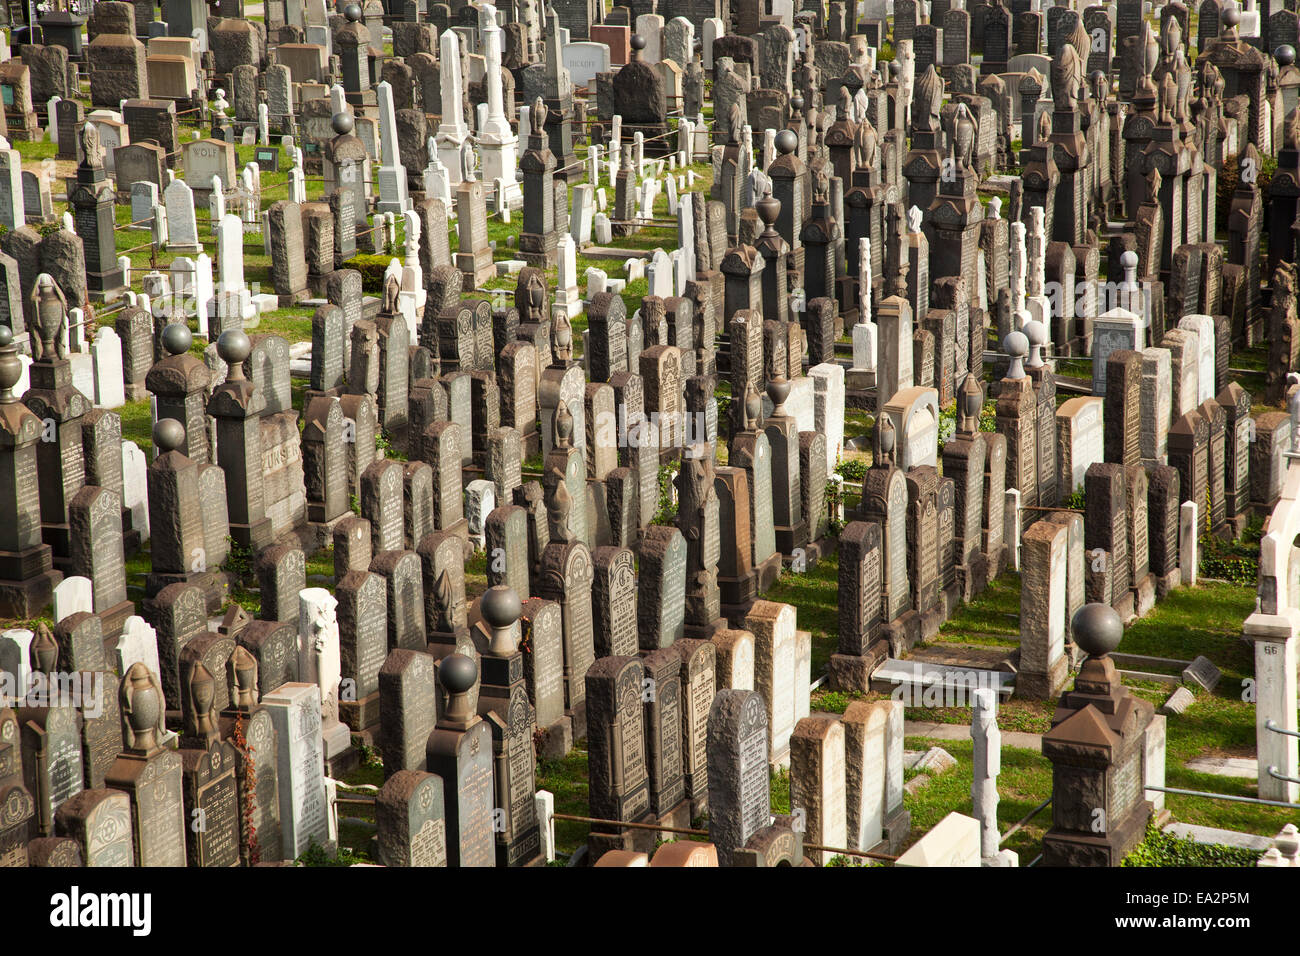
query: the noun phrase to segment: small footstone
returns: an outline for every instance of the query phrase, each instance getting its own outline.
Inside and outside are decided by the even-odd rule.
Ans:
[[[1194,694],[1186,687],[1178,687],[1165,702],[1158,711],[1165,715],[1181,715],[1194,700]]]

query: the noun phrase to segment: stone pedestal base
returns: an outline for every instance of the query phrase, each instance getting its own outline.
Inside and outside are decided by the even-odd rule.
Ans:
[[[121,297],[128,290],[123,282],[124,274],[121,269],[115,269],[104,273],[87,272],[87,289],[89,297],[94,301],[110,303]]]
[[[147,600],[153,598],[168,585],[180,582],[197,586],[204,590],[207,614],[217,614],[224,607],[229,589],[229,583],[225,573],[217,571],[187,574],[156,572],[147,575],[145,591]]]
[[[379,693],[375,692],[358,701],[339,701],[340,720],[358,734],[379,726],[380,719],[379,700]]]
[[[878,392],[876,388],[864,389],[846,387],[845,398],[846,408],[872,412],[876,410],[877,396]]]
[[[899,853],[910,834],[910,812],[900,807],[885,819],[882,829],[883,839],[876,849],[882,852],[894,855]]]
[[[828,683],[833,689],[866,693],[871,690],[870,683],[871,674],[887,656],[888,646],[885,642],[880,641],[871,645],[868,654],[862,656],[836,653],[831,656],[828,671]]]
[[[481,249],[466,253],[456,253],[455,258],[456,268],[463,274],[463,291],[468,292],[474,291],[495,276],[496,272],[492,249],[486,246]]]
[[[349,511],[332,519],[325,521],[313,519],[313,507],[319,507],[308,502],[308,519],[307,528],[312,535],[316,550],[331,546],[333,533],[337,525],[346,518],[353,516],[353,512]]]
[[[736,625],[742,619],[757,598],[757,575],[752,570],[742,577],[730,578],[719,576],[718,581],[721,603],[721,615]]]
[[[131,383],[124,383],[124,395],[127,401],[135,401],[143,399],[150,396],[150,393],[143,383]]]
[[[544,270],[554,268],[557,263],[557,235],[553,233],[542,235],[522,233],[519,240],[520,257],[530,265]]]
[[[71,567],[70,526],[64,522],[63,524],[42,524],[42,539],[45,545],[51,549],[53,566],[67,575],[72,575],[76,573]]]
[[[308,273],[308,288],[313,298],[326,298],[326,288],[327,281],[331,273],[316,275]]]
[[[1021,669],[1016,676],[1015,697],[1042,700],[1052,700],[1058,696],[1068,677],[1067,659],[1062,655],[1049,668],[1046,672],[1034,672]]]
[[[786,564],[790,563],[796,549],[806,549],[808,533],[806,523],[801,521],[793,527],[775,526],[775,534],[777,550],[782,556]]]
[[[135,614],[136,609],[132,601],[127,600],[97,614],[101,621],[102,632],[105,639],[115,639],[121,635],[127,618]]]
[[[357,739],[359,746],[367,747],[376,750],[381,748],[383,740],[379,724],[353,733]]]
[[[1154,576],[1155,584],[1155,591],[1157,599],[1163,599],[1168,593],[1181,585],[1181,570],[1176,568],[1164,576]]]
[[[882,625],[881,635],[888,643],[891,657],[898,658],[905,657],[921,638],[921,617],[915,611],[909,610],[893,621]]]
[[[571,719],[566,716],[556,721],[543,731],[541,750],[542,759],[555,760],[563,759],[573,747],[573,731]]]
[[[345,393],[344,386],[339,386],[334,388],[326,390],[321,390],[309,389],[305,390],[303,398],[303,407],[305,408],[316,398],[342,397]]]
[[[769,766],[774,771],[779,771],[783,769],[789,769],[791,758],[790,749],[788,745],[780,751],[774,751],[770,753],[769,760]]]
[[[850,368],[846,372],[846,389],[865,392],[876,389],[877,384],[877,374],[875,370],[869,369]]]
[[[804,552],[804,571],[810,571],[823,559],[834,553],[836,549],[836,539],[826,537],[809,542],[803,546]],[[787,561],[793,568],[793,559]]]
[[[1153,609],[1156,598],[1156,588],[1154,576],[1148,573],[1130,589],[1134,599],[1134,611],[1138,617],[1144,617]]]
[[[351,732],[348,725],[338,720],[333,720],[328,723],[324,723],[322,727],[322,735],[325,758],[330,759],[351,746]]]
[[[292,307],[302,301],[312,297],[311,290],[305,287],[288,293],[276,293],[277,297],[277,304],[278,308],[283,308]]]
[[[587,837],[587,856],[586,865],[594,866],[606,853],[617,850],[646,853],[648,857],[652,855],[659,831],[639,828],[624,828],[618,832],[592,830]],[[657,822],[649,819],[641,819],[633,822]]]
[[[1112,602],[1112,606],[1120,616],[1121,620],[1127,623],[1135,617],[1135,609],[1134,592],[1131,590],[1126,590],[1124,594],[1118,597]]]
[[[264,518],[255,524],[245,524],[232,521],[229,524],[230,537],[242,547],[250,549],[255,554],[265,547],[273,543],[274,539],[272,524],[269,518]]]
[[[575,741],[586,737],[587,729],[586,704],[584,700],[566,711],[566,717],[571,722],[573,738]]]
[[[661,826],[682,829],[690,827],[692,818],[691,800],[684,798],[665,813],[649,821]],[[655,843],[659,841],[674,841],[682,838],[681,834],[665,831],[638,831],[647,834],[650,840],[650,848],[649,852],[652,856]],[[634,841],[639,841],[639,837],[633,836]]]
[[[962,600],[958,583],[955,580],[941,589],[940,594],[944,621],[953,615]]]
[[[1082,833],[1051,828],[1044,837],[1042,865],[1052,867],[1062,866],[1077,867],[1118,867],[1123,859],[1142,839],[1152,808],[1149,802],[1143,801],[1118,824],[1113,826],[1104,834]]]
[[[989,566],[987,559],[982,552],[976,551],[971,557],[967,564],[956,564],[957,584],[957,591],[962,601],[969,602],[987,587]]]
[[[710,640],[717,633],[728,628],[728,623],[726,619],[720,617],[706,625],[699,625],[688,623],[684,624],[684,636],[691,639],[699,639]]]
[[[1009,549],[1004,545],[993,551],[984,552],[987,571],[987,582],[991,583],[1007,569],[1009,557]]]
[[[342,751],[332,757],[327,757],[325,761],[326,774],[331,778],[341,780],[360,764],[360,753],[356,748],[349,746]]]
[[[922,611],[916,612],[919,620],[919,640],[928,641],[937,636],[943,623],[948,618],[941,600],[939,605]]]
[[[17,619],[30,619],[40,616],[43,610],[52,603],[53,588],[63,580],[62,572],[50,569],[20,581],[0,580],[0,616]]]
[[[765,593],[778,580],[782,567],[782,556],[778,551],[754,569],[754,573],[757,580],[757,587],[758,593]]]

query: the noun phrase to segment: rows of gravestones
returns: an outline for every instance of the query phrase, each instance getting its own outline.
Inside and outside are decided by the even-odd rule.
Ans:
[[[763,599],[782,569],[839,561],[839,634],[829,684],[865,692],[1004,569],[1022,575],[1021,648],[1012,662],[1017,695],[1055,699],[1075,671],[1096,693],[1063,697],[1058,754],[1101,713],[1124,742],[1095,766],[1133,781],[1163,780],[1163,723],[1129,702],[1107,656],[1114,629],[1195,576],[1199,529],[1231,538],[1280,495],[1293,413],[1252,411],[1252,396],[1228,377],[1232,349],[1268,342],[1267,398],[1292,399],[1296,313],[1291,188],[1300,177],[1294,51],[1271,56],[1238,10],[1202,18],[1195,76],[1186,59],[1187,9],[1166,4],[1157,41],[1140,6],[1017,12],[996,3],[938,11],[896,0],[891,21],[875,8],[682,5],[674,17],[620,7],[598,19],[585,5],[443,6],[401,20],[367,7],[269,5],[264,23],[135,5],[96,3],[86,46],[47,29],[0,65],[10,137],[45,136],[31,104],[47,103],[51,137],[77,166],[61,228],[45,182],[3,149],[0,375],[7,524],[0,540],[0,614],[25,622],[53,603],[53,625],[4,631],[0,659],[19,691],[3,778],[30,809],[0,830],[6,862],[242,863],[290,858],[337,837],[332,789],[359,757],[353,738],[381,749],[387,782],[377,801],[377,858],[396,865],[524,865],[554,852],[535,764],[587,740],[592,818],[587,857],[636,852],[707,811],[717,862],[802,860],[801,844],[896,850],[903,844],[901,703],[861,704],[838,719],[810,713],[812,639],[790,606]],[[856,507],[836,512],[831,473],[845,451],[845,406],[875,414],[873,451]],[[235,142],[269,145],[273,129],[290,144],[289,199],[264,201],[258,164],[236,170]],[[115,254],[114,206],[124,204],[171,266],[138,276]],[[513,299],[471,296],[499,275],[488,212],[504,221],[521,209]],[[401,219],[405,246],[372,299],[349,262],[366,234],[389,246]],[[310,345],[247,331],[263,309],[312,308]],[[1114,862],[1142,829],[1137,784],[1107,812],[1124,823],[1088,861]],[[648,292],[629,316],[621,280],[593,267],[578,290],[577,250],[645,277]],[[117,405],[150,398],[154,455],[123,441]],[[261,604],[255,619],[229,599],[231,555],[249,554]],[[263,233],[273,291],[252,294],[243,271],[244,233]],[[677,248],[629,252],[665,195]],[[788,763],[795,816],[772,819],[767,770]],[[128,836],[90,861],[87,834],[110,813]],[[128,597],[126,560],[149,541],[149,568],[139,605]],[[1217,242],[1217,175],[1236,169],[1224,250]],[[181,144],[177,112],[210,109],[211,136]],[[485,551],[490,590],[470,600],[464,562]],[[217,258],[202,251],[194,203],[208,202]],[[308,582],[307,559],[332,545],[333,578]],[[1091,382],[1056,374],[1062,358],[1092,359]],[[1057,854],[1088,825],[1058,812]],[[63,682],[93,696],[68,707],[41,690]],[[672,473],[673,518],[659,519],[662,466]],[[713,165],[710,192],[691,191],[697,159]],[[1259,242],[1267,224],[1271,289],[1262,288]],[[956,428],[940,447],[941,412],[956,407]],[[1266,191],[1255,175],[1274,154],[1279,167]],[[89,74],[92,114],[78,100],[81,71]],[[115,315],[86,342],[87,315]],[[307,176],[324,181],[324,199],[307,202]],[[892,36],[894,61],[876,64],[876,47]],[[190,322],[212,343],[196,357]],[[1085,515],[1060,506],[1083,491]],[[292,377],[310,380],[296,407]]]

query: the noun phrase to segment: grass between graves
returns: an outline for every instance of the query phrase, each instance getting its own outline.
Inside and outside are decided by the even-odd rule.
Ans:
[[[1186,762],[1201,756],[1252,756],[1255,742],[1253,703],[1242,699],[1244,683],[1254,673],[1250,648],[1240,641],[1240,623],[1255,605],[1253,587],[1211,583],[1176,591],[1126,631],[1120,652],[1184,659],[1205,653],[1225,674],[1215,694],[1199,692],[1184,714],[1168,718],[1167,786],[1245,796],[1257,793],[1256,781],[1187,771]],[[799,627],[813,633],[813,678],[820,676],[837,644],[838,560],[833,554],[804,574],[785,571],[767,598],[793,604],[799,611]],[[935,643],[1017,646],[1020,577],[1005,573],[972,604],[961,606],[942,629]],[[905,799],[917,837],[952,811],[970,812],[971,746],[969,741],[907,738],[908,749],[943,746],[959,764]],[[999,781],[999,822],[1004,830],[1039,803],[1051,790],[1051,765],[1034,751],[1005,747]],[[1166,801],[1176,820],[1271,835],[1290,819],[1291,810],[1172,795]],[[538,762],[538,786],[555,794],[557,812],[587,814],[587,753],[582,740],[564,760]],[[1192,865],[1237,859],[1233,854],[1187,847],[1160,834],[1151,834],[1128,863],[1132,865]],[[54,162],[55,212],[60,215],[67,205],[59,193],[76,164],[55,159],[56,143],[19,141],[14,143],[28,169],[38,171]],[[997,722],[1004,731],[1045,732],[1054,703],[1012,699],[1001,706]],[[255,332],[279,334],[292,343],[311,340],[311,307],[289,307],[262,314]],[[349,804],[339,831],[345,859],[368,860],[373,810]],[[120,228],[116,235],[118,253],[129,255],[136,275],[151,268],[166,270],[174,256],[165,250],[127,250],[148,242],[148,229]],[[244,234],[244,275],[250,287],[271,291],[270,263],[259,231]],[[123,438],[152,453],[150,403],[145,399],[121,407]],[[1258,396],[1267,359],[1266,346],[1233,352],[1234,374]],[[515,209],[508,224],[489,216],[489,239],[496,242],[495,260],[515,258],[523,213]],[[647,252],[676,245],[673,226],[645,226],[634,237],[614,240],[613,246]],[[1006,844],[1021,854],[1022,865],[1036,857],[1051,814],[1048,810]],[[261,174],[263,209],[287,195],[288,154],[281,148],[280,171]],[[968,708],[907,708],[907,720],[968,724]],[[150,565],[147,548],[125,562],[131,598],[139,601]],[[558,821],[557,842],[561,854],[571,853],[586,839],[587,824]],[[597,267],[616,279],[626,276],[623,262],[577,255],[578,286],[584,286],[586,268]],[[478,553],[466,565],[466,592],[471,599],[487,588],[485,555]],[[812,709],[841,713],[853,698],[877,696],[815,691]],[[789,811],[789,772],[771,776],[772,812]],[[873,417],[851,408],[845,415],[845,438],[871,434]],[[201,202],[196,208],[200,239],[208,255],[217,257],[209,209]],[[382,784],[382,769],[374,758],[348,776],[347,784]],[[307,573],[315,577],[332,578],[332,548],[308,556]],[[1165,684],[1131,682],[1133,692],[1159,705],[1170,692]],[[514,292],[514,276],[499,276],[474,295],[484,297]],[[644,278],[629,283],[623,294],[630,316],[647,290]],[[713,175],[710,163],[691,166],[700,178],[687,191],[707,193]],[[254,612],[260,601],[253,586],[240,585],[231,597]],[[1058,371],[1089,378],[1090,363],[1066,363]],[[306,188],[309,201],[323,197],[323,183],[308,177]],[[237,145],[238,169],[254,159],[254,147]],[[130,225],[129,203],[114,209],[118,226]],[[586,320],[582,314],[573,320],[578,353]],[[294,380],[293,405],[301,411],[304,382]],[[666,194],[655,203],[655,218],[668,218]],[[398,243],[384,254],[395,255],[402,246],[402,221],[398,219]],[[197,333],[193,352],[200,357],[207,340]],[[452,251],[458,247],[455,221],[448,224]],[[50,622],[47,614],[30,622],[0,622],[7,626]],[[607,212],[612,213],[613,187],[606,184]],[[718,396],[729,399],[728,382],[719,382]],[[870,450],[845,456],[870,462]],[[193,125],[183,125],[183,142],[192,138]],[[372,250],[367,236],[360,236],[360,250]],[[587,148],[579,145],[574,151],[581,160]],[[1270,407],[1257,402],[1256,413]]]
[[[1241,639],[1241,623],[1254,607],[1255,591],[1249,586],[1212,582],[1173,591],[1146,617],[1128,626],[1118,652],[1187,660],[1203,653],[1224,672],[1214,694],[1196,690],[1194,701],[1183,714],[1167,717],[1166,786],[1236,796],[1258,796],[1256,780],[1223,777],[1187,769],[1187,762],[1200,757],[1252,757],[1255,751],[1255,715],[1249,680],[1253,674],[1252,650]],[[940,641],[1016,644],[1019,589],[1016,575],[1004,575],[972,603],[961,607],[941,632]],[[1166,804],[1176,821],[1272,836],[1295,815],[1291,810],[1193,796],[1167,795]],[[914,830],[931,826],[951,810],[969,812],[969,741],[907,739],[909,750],[939,745],[958,759],[959,766],[938,777],[905,801],[913,813]],[[999,818],[1005,828],[1051,793],[1050,763],[1038,753],[1004,747]],[[1185,851],[1158,837],[1146,840],[1135,858],[1139,865],[1206,865],[1220,859],[1241,863],[1234,855],[1213,851]],[[1012,699],[1000,705],[999,728],[1040,734],[1049,729],[1054,702]],[[908,721],[969,724],[969,708],[907,708]],[[1021,845],[1031,843],[1036,847],[1051,819],[1045,814],[1007,844],[1021,853],[1022,866],[1038,853],[1026,857]],[[1125,679],[1132,692],[1159,707],[1173,690],[1168,684]],[[813,708],[841,712],[853,695],[825,692],[814,695]],[[1008,812],[1009,797],[1021,799],[1017,810]]]
[[[937,740],[909,737],[905,741],[905,749],[924,751],[933,746],[940,746],[957,760],[957,766],[930,778],[928,783],[904,797],[904,805],[911,814],[912,832],[907,843],[908,847],[951,812],[970,814],[972,810],[971,789],[973,778],[973,743],[968,740]],[[998,810],[999,829],[1004,832],[1039,805],[1051,791],[1051,765],[1045,758],[1033,751],[1003,746],[998,784],[999,799]],[[1031,862],[1041,851],[1041,840],[1051,821],[1049,808],[1015,834],[1003,847],[1019,853],[1021,866]]]

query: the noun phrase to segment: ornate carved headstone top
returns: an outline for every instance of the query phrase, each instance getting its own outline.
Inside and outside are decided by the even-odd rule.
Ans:
[[[474,174],[474,160],[473,145],[468,138],[461,145],[460,155],[462,180],[469,182],[474,182],[476,178]]]
[[[974,148],[977,136],[976,122],[968,106],[964,103],[958,103],[954,127],[953,146],[953,156],[958,168],[963,169],[973,168]]]
[[[401,280],[394,274],[390,274],[385,282],[382,312],[387,315],[396,315],[400,311],[399,302],[401,287]]]
[[[48,273],[41,273],[36,280],[31,298],[35,307],[39,337],[32,342],[35,360],[49,362],[67,357],[64,336],[68,314],[66,297],[54,279]]]
[[[163,728],[165,705],[162,689],[158,679],[143,662],[138,661],[129,668],[121,683],[119,694],[120,708],[123,719],[124,743],[127,750],[142,753],[149,753],[157,750],[159,733]]]
[[[1067,43],[1062,45],[1051,67],[1050,76],[1054,107],[1057,112],[1073,112],[1077,109],[1079,96],[1083,75],[1083,64],[1073,46]]]
[[[104,167],[105,151],[101,143],[98,127],[94,123],[86,122],[82,127],[79,134],[83,155],[83,165],[91,169],[98,169]]]

